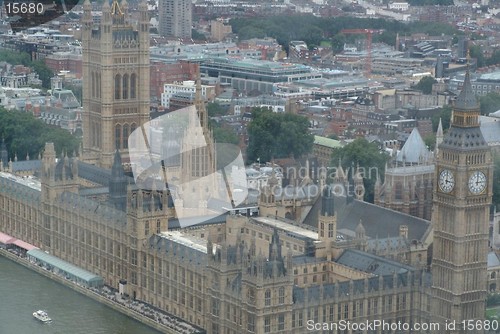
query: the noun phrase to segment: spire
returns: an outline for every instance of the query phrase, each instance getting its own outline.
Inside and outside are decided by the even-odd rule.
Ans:
[[[356,238],[359,239],[363,239],[365,237],[366,233],[365,229],[362,223],[362,222],[361,218],[355,230]]]
[[[118,148],[115,152],[113,166],[112,164],[111,174],[112,178],[116,177],[120,177],[124,175],[124,172],[122,164],[121,156],[119,151]]]
[[[439,122],[439,124],[438,125],[436,137],[438,137],[442,138],[443,136],[442,120],[440,117]]]
[[[195,100],[195,104],[199,119],[202,127],[203,127],[205,133],[208,129],[208,116],[203,98],[202,94],[201,79],[201,74],[199,74],[197,79],[196,81]]]
[[[441,143],[442,143],[444,135],[443,134],[442,121],[440,117],[439,122],[436,135],[435,150],[436,154],[438,152],[438,148]]]
[[[111,14],[115,16],[119,15],[122,16],[124,14],[121,9],[120,5],[119,5],[117,0],[113,0],[112,2],[111,9]]]
[[[127,194],[127,181],[122,164],[121,155],[117,149],[115,152],[114,160],[111,171],[111,177],[109,181],[109,196],[112,203],[117,209],[124,210],[126,206]]]
[[[275,226],[273,233],[271,242],[269,246],[269,260],[277,260],[281,258],[281,248],[278,231],[276,227]]]
[[[468,49],[467,66],[464,82],[462,89],[457,98],[454,105],[457,108],[465,110],[470,109],[474,109],[474,110],[479,108],[478,102],[476,96],[473,91],[470,79],[470,67],[469,63],[470,55]]]

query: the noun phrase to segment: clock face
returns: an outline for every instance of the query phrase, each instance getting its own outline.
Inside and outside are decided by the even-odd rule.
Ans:
[[[453,174],[450,170],[444,169],[440,172],[439,179],[439,187],[442,192],[448,193],[452,191],[454,187],[455,183],[454,176]]]
[[[479,171],[474,171],[470,176],[468,183],[469,189],[471,193],[476,194],[481,194],[486,188],[487,183],[486,176],[483,172]]]

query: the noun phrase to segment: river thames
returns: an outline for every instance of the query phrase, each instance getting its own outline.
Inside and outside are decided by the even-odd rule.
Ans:
[[[134,320],[70,289],[7,259],[0,255],[0,334],[7,334],[138,334],[158,334],[160,333]],[[38,309],[46,310],[54,322],[48,324],[41,324],[31,314]]]

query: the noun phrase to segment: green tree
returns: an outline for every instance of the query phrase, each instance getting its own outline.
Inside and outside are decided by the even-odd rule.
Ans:
[[[192,38],[193,40],[204,41],[206,40],[206,36],[202,33],[201,33],[195,29],[192,29]]]
[[[473,58],[477,59],[477,67],[484,67],[485,65],[485,60],[482,49],[479,45],[471,45],[473,46],[469,47],[470,57]]]
[[[49,89],[51,87],[51,83],[50,79],[54,76],[54,74],[50,68],[42,61],[41,60],[39,61],[33,61],[31,65],[38,75],[40,80],[42,81],[42,87]]]
[[[431,120],[432,122],[433,131],[436,132],[439,124],[439,119],[441,119],[443,131],[449,128],[450,124],[452,110],[451,106],[446,105],[441,108],[440,111],[437,112],[433,115]]]
[[[427,95],[432,93],[432,85],[437,82],[433,77],[429,76],[424,76],[414,87],[414,88],[423,92],[423,94],[427,94]]]
[[[429,149],[429,150],[433,151],[435,147],[436,139],[436,135],[434,134],[430,134],[424,138],[424,142],[425,144]]]
[[[79,148],[79,139],[71,134],[66,130],[48,125],[36,118],[30,113],[26,113],[18,111],[8,111],[0,107],[0,137],[5,139],[8,150],[11,155],[17,154],[21,160],[28,154],[32,157],[37,157],[42,150],[46,142],[53,142],[57,153],[66,152],[70,155]]]
[[[364,200],[371,202],[374,202],[374,187],[378,174],[378,177],[382,180],[385,169],[385,165],[389,157],[385,152],[381,151],[378,144],[374,142],[369,142],[363,138],[358,138],[351,143],[333,152],[331,166],[337,167],[339,160],[343,168],[351,172],[353,167],[359,165],[363,179],[365,190]]]
[[[253,118],[248,127],[249,142],[247,149],[247,158],[249,162],[255,162],[258,158],[262,162],[270,161],[273,157],[278,158],[288,157],[293,155],[296,159],[311,151],[314,137],[309,131],[309,122],[307,118],[303,116],[287,113],[275,113],[265,108],[254,108],[252,111]]]
[[[214,121],[210,121],[210,126],[213,132],[215,143],[226,143],[230,144],[239,145],[239,137],[235,130],[229,126],[225,126],[222,124]]]
[[[227,108],[222,107],[221,105],[216,102],[209,102],[206,107],[207,109],[208,115],[209,117],[222,116],[227,114]]]
[[[276,38],[278,42],[287,49],[291,40],[303,40],[309,45],[317,45],[322,40],[326,38],[332,38],[332,48],[335,52],[342,49],[344,36],[340,36],[342,29],[351,29],[355,28],[364,29],[383,29],[384,33],[379,36],[374,36],[374,40],[379,40],[394,45],[396,31],[401,35],[415,33],[426,33],[432,35],[439,35],[443,34],[452,35],[464,34],[454,27],[446,23],[442,22],[428,23],[424,25],[419,22],[406,23],[382,19],[347,17],[334,17],[324,18],[311,15],[280,15],[275,16],[240,18],[230,20],[230,24],[234,33],[242,40],[256,37],[259,38],[266,36]]]
[[[496,111],[500,110],[500,94],[496,92],[491,92],[493,93],[488,93],[487,95],[480,97],[479,101],[480,103],[480,111],[482,115],[487,115],[490,113],[496,112]]]
[[[31,61],[30,55],[25,52],[16,52],[8,50],[0,50],[0,61],[4,61],[13,65],[22,65],[33,68],[38,75],[42,83],[42,87],[46,88],[50,88],[50,79],[54,76],[53,72],[49,69],[43,61]]]
[[[409,0],[408,3],[412,6],[428,6],[437,5],[446,6],[450,6],[454,5],[454,1],[452,0]]]

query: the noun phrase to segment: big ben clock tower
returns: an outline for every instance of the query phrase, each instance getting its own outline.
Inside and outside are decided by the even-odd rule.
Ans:
[[[432,271],[432,314],[435,318],[434,321],[441,323],[441,333],[484,333],[476,327],[471,331],[469,320],[484,320],[485,312],[488,242],[489,232],[489,212],[492,196],[492,188],[493,168],[491,152],[480,130],[479,118],[480,112],[478,103],[471,86],[468,68],[463,87],[454,104],[450,128],[439,146],[433,202],[433,217],[434,233]],[[451,327],[445,329],[444,323],[456,323],[455,330]],[[465,322],[466,328],[461,328]]]

